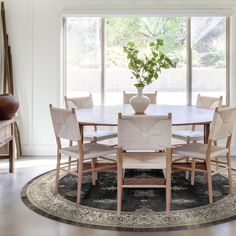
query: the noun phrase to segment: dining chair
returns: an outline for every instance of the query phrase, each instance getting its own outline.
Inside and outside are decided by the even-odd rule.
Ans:
[[[157,91],[153,92],[155,93],[143,93],[143,95],[148,97],[150,100],[150,104],[156,104],[157,100]],[[128,93],[124,91],[123,92],[123,104],[130,104],[130,101],[129,103],[130,98],[131,98],[137,94],[133,93]]]
[[[62,170],[66,171],[63,173],[72,173],[78,175],[77,190],[77,203],[80,204],[80,199],[83,177],[83,173],[88,172],[92,172],[92,181],[94,186],[96,183],[96,178],[95,173],[99,171],[114,170],[116,167],[116,163],[105,163],[101,164],[97,163],[95,165],[91,164],[92,160],[101,156],[106,156],[112,154],[116,154],[116,149],[112,147],[106,145],[95,143],[90,143],[82,144],[79,126],[76,116],[75,109],[67,109],[57,108],[50,105],[50,112],[57,145],[57,163],[56,168],[55,189],[55,193],[59,192],[58,191],[60,175],[60,171]],[[72,141],[76,143],[75,145],[71,146],[64,146],[62,140]],[[62,156],[66,156],[68,158],[66,161],[62,161]],[[71,169],[75,164],[75,170]]]
[[[125,188],[166,188],[166,213],[168,217],[170,214],[171,188],[171,129],[172,121],[171,114],[164,116],[134,115],[133,116],[123,115],[119,112],[118,117],[118,140],[117,163],[117,215],[121,215],[122,203],[122,190]],[[125,178],[125,169],[159,169],[164,170],[164,178],[147,178],[145,179]]]
[[[203,131],[195,130],[196,126],[194,125],[192,125],[192,129],[190,130],[183,130],[173,131],[172,136],[174,138],[182,140],[186,142],[187,143],[189,143],[193,141],[200,141],[204,139],[204,135]],[[201,96],[199,93],[197,99],[196,107],[201,108],[213,109],[217,108],[221,108],[222,104],[222,96],[218,97],[213,97]]]
[[[208,143],[206,144],[200,143],[196,143],[184,144],[178,147],[172,149],[173,156],[192,157],[192,163],[185,163],[174,160],[172,163],[172,169],[187,170],[191,171],[191,184],[194,185],[195,172],[204,172],[207,178],[209,199],[209,203],[213,203],[212,180],[212,175],[219,173],[226,170],[228,171],[229,187],[229,192],[232,192],[232,180],[231,165],[230,148],[233,129],[236,118],[236,107],[222,109],[216,108],[215,111],[212,124],[210,131]],[[220,140],[225,140],[225,146],[213,145],[215,141],[219,141]],[[222,155],[226,155],[226,160],[217,160],[214,158]],[[217,164],[220,168],[216,168]]]
[[[94,142],[101,141],[117,137],[117,132],[113,131],[102,130],[98,130],[96,125],[94,125],[93,124],[94,130],[86,131],[84,133],[84,141]],[[93,101],[91,93],[89,96],[79,97],[67,98],[66,96],[64,97],[65,99],[66,108],[69,109],[74,108],[75,110],[80,109],[89,108],[93,107]]]
[[[192,142],[203,141],[204,139],[204,132],[201,130],[196,130],[196,125],[192,125],[191,130],[181,130],[173,131],[172,133],[172,137],[176,139],[178,139],[184,141],[188,144]],[[222,96],[218,97],[215,97],[201,96],[199,93],[197,97],[196,107],[201,108],[211,109],[220,108],[222,104]],[[190,172],[186,171],[186,179],[189,179],[189,173]],[[189,161],[189,158],[186,157],[187,161]]]

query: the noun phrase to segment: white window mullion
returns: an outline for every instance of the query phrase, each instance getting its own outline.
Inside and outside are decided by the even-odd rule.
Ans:
[[[186,43],[187,51],[187,78],[186,76],[187,82],[187,103],[188,105],[192,105],[192,54],[191,37],[191,18],[188,18],[187,21],[187,45]]]
[[[106,63],[105,50],[106,44],[105,23],[106,21],[104,17],[102,17],[101,20],[101,29],[100,34],[101,40],[101,104],[104,104],[105,102],[105,77]]]

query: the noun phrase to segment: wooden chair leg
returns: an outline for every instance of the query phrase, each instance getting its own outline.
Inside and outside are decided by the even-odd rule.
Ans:
[[[189,179],[190,172],[188,171],[186,171],[185,176],[186,179]],[[190,137],[187,137],[186,143],[189,144],[190,144]],[[186,162],[189,163],[189,157],[186,157]]]
[[[210,161],[207,161],[207,176],[208,188],[209,202],[210,204],[213,203],[213,194],[212,185],[212,181],[211,168]]]
[[[193,157],[192,164],[191,178],[191,185],[194,185],[195,177],[195,171],[196,165],[196,161]]]
[[[207,182],[208,181],[207,172],[204,172],[203,174],[206,181]],[[206,161],[204,161],[205,166],[206,165]]]
[[[189,179],[189,171],[186,171],[185,176],[186,180]],[[189,157],[186,157],[186,163],[189,163]]]
[[[125,169],[122,170],[122,176],[124,180],[125,177]]]
[[[231,162],[231,158],[230,153],[229,151],[226,155],[227,161],[228,173],[229,187],[229,192],[231,193],[233,191],[232,176]]]
[[[219,157],[215,157],[216,163],[216,170],[218,171],[219,170],[219,166],[218,162],[219,158],[218,160]]]
[[[163,171],[164,178],[167,179],[167,177],[166,173],[167,173],[166,169],[161,170]]]
[[[122,190],[123,176],[123,172],[125,171],[122,171],[122,159],[120,158],[122,158],[118,153],[117,164],[117,215],[120,216],[122,207]]]
[[[171,149],[167,149],[167,155],[166,153],[167,158],[167,162],[166,177],[166,214],[168,218],[170,215],[170,211],[171,195],[171,168],[172,156]]]
[[[55,185],[55,193],[59,192],[58,191],[59,185],[60,169],[61,155],[59,152],[57,155],[57,161],[56,170]]]
[[[95,185],[96,185],[96,174],[95,170],[96,164],[96,158],[94,158],[91,160],[92,174],[92,184]]]
[[[13,141],[12,139],[9,143],[9,172],[12,173],[13,173],[14,169],[14,162],[13,147]]]
[[[69,156],[68,159],[68,171],[71,171],[71,156]],[[73,145],[73,141],[70,140],[69,142],[69,146],[72,146]]]
[[[83,182],[83,161],[81,157],[79,160],[78,172],[78,176],[77,189],[77,204],[80,204],[81,198],[82,180]]]
[[[117,174],[118,174],[117,190],[117,215],[120,216],[122,207],[122,186],[123,178],[122,169],[121,171],[119,170]]]
[[[71,171],[71,156],[69,156],[68,159],[68,171]]]

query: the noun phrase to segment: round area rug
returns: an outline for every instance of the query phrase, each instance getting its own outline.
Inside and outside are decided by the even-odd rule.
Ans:
[[[92,186],[90,174],[84,175],[84,182],[82,189],[81,205],[76,205],[76,191],[77,177],[73,175],[65,175],[60,179],[59,193],[54,195],[55,170],[41,175],[30,181],[23,189],[21,195],[23,202],[32,210],[46,217],[62,222],[80,226],[110,230],[133,231],[164,231],[195,228],[212,225],[236,219],[236,191],[228,195],[228,181],[225,175],[218,174],[213,176],[213,188],[214,204],[208,204],[208,197],[207,184],[203,175],[196,175],[194,187],[190,185],[190,180],[185,180],[185,172],[173,172],[172,179],[171,215],[168,219],[165,214],[165,189],[125,189],[123,193],[122,212],[121,216],[117,218],[116,211],[116,174],[111,172],[103,173],[99,173],[96,186]],[[126,173],[127,177],[146,178],[163,176],[161,171],[143,171],[130,171]],[[236,172],[233,170],[233,180],[234,190],[236,190]]]

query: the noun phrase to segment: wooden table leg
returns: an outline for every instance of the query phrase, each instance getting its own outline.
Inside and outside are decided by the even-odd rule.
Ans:
[[[84,135],[84,126],[80,124],[79,125],[81,138],[81,142],[83,143]]]
[[[205,125],[204,123],[204,143],[207,144],[208,143],[208,139],[210,130],[210,123],[206,123]]]

